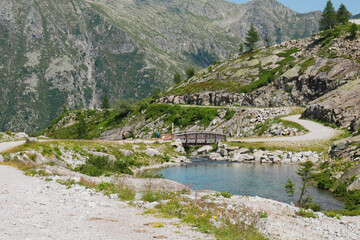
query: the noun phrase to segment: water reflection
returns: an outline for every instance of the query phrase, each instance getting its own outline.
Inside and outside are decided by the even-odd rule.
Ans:
[[[202,189],[207,189],[219,191],[228,191],[233,194],[255,196],[259,196],[289,203],[291,200],[285,191],[284,186],[289,177],[296,185],[298,194],[300,185],[301,178],[297,176],[296,171],[298,166],[294,165],[280,164],[263,164],[241,163],[234,163],[214,161],[198,157],[192,159],[191,163],[180,166],[162,169],[158,171],[168,178],[184,184],[191,184],[193,188],[197,190]],[[343,202],[337,199],[332,197],[331,193],[327,191],[322,191],[313,187],[309,187],[308,195],[312,197],[314,201],[320,204],[324,209],[335,208],[343,208]]]

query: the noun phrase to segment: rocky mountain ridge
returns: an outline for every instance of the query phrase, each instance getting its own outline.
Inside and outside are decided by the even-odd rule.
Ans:
[[[322,120],[326,119],[339,125],[349,126],[354,122],[352,129],[357,130],[359,115],[356,90],[359,85],[358,79],[360,74],[360,64],[358,60],[360,56],[360,40],[359,35],[353,39],[349,38],[347,26],[319,33],[310,38],[297,40],[293,40],[270,47],[260,49],[252,53],[236,56],[212,66],[199,72],[192,78],[183,82],[167,92],[157,101],[160,103],[206,105],[232,105],[266,107],[303,105],[324,102],[323,96],[329,92],[329,96],[338,95],[341,99],[336,103],[331,96],[323,104],[329,106],[329,101],[333,103],[333,107],[339,103],[347,105],[343,101],[347,93],[350,94],[347,101],[350,105],[342,108],[349,111],[336,118],[317,112],[319,108],[314,109],[312,116],[316,113]],[[304,116],[311,116],[308,109]],[[332,91],[338,92],[331,95]]]
[[[204,67],[237,51],[239,42],[243,39],[252,22],[263,40],[266,36],[273,42],[308,36],[317,30],[320,12],[301,14],[295,12],[275,1],[254,0],[244,4],[236,4],[221,0],[180,0],[163,1],[147,0],[96,0],[61,0],[57,1],[35,0],[28,1],[12,0],[0,0],[0,102],[0,130],[30,131],[44,127],[59,114],[63,105],[72,108],[95,108],[105,93],[112,99],[139,99],[150,95],[154,88],[170,86],[173,73],[191,66]]]

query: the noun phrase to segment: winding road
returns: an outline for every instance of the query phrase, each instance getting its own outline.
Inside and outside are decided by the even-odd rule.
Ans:
[[[298,136],[281,137],[259,138],[253,138],[245,139],[247,138],[235,139],[228,139],[228,141],[234,141],[257,142],[282,142],[286,141],[291,142],[300,142],[304,141],[323,140],[327,140],[332,138],[339,133],[339,131],[315,122],[308,120],[300,119],[301,115],[291,115],[281,119],[285,120],[295,122],[301,125],[310,131],[306,134]]]

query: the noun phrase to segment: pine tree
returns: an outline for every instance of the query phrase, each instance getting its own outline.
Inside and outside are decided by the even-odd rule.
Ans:
[[[322,14],[322,17],[320,21],[320,29],[322,30],[331,29],[336,25],[337,19],[336,13],[334,8],[332,2],[329,0]]]
[[[349,12],[344,4],[341,4],[337,12],[337,19],[338,23],[343,24],[347,23],[349,20],[351,16],[350,12]]]
[[[110,104],[108,99],[107,94],[105,94],[101,103],[101,107],[104,111],[105,110],[110,108]]]
[[[175,84],[177,84],[181,82],[181,77],[179,73],[177,71],[174,75],[173,80]]]
[[[188,68],[186,71],[187,78],[189,79],[195,75],[195,71],[194,68]]]
[[[297,173],[301,178],[302,180],[300,189],[301,191],[300,196],[298,202],[299,206],[304,205],[305,201],[303,199],[308,187],[311,180],[312,166],[313,168],[314,163],[308,160],[308,161],[301,163],[302,168],[298,169]]]
[[[76,128],[77,136],[79,139],[83,139],[86,138],[87,134],[87,132],[88,128],[83,116],[81,116],[80,119],[79,123],[78,123]]]
[[[246,46],[249,50],[250,51],[254,50],[256,43],[257,42],[259,41],[259,37],[257,32],[254,27],[252,23],[249,31],[248,31],[245,44]]]
[[[109,111],[110,105],[107,95],[108,94],[105,94],[101,104],[101,107],[104,111],[104,115],[105,119],[109,114]]]
[[[240,43],[239,46],[239,52],[241,55],[244,51],[244,47],[243,43]]]

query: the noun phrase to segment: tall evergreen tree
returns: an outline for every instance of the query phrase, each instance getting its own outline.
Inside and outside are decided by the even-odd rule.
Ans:
[[[349,20],[351,16],[350,12],[349,12],[344,4],[341,4],[337,12],[337,19],[338,23],[343,24],[347,23]]]
[[[248,31],[245,43],[246,46],[249,50],[250,51],[254,50],[256,43],[257,42],[259,41],[259,37],[257,32],[254,27],[252,23],[249,31]]]
[[[193,68],[188,68],[186,71],[187,79],[189,79],[195,75],[195,69]]]
[[[173,80],[175,84],[177,84],[181,82],[181,77],[179,73],[177,71],[174,75]]]
[[[327,4],[322,14],[322,17],[320,21],[320,30],[332,29],[336,24],[337,20],[337,17],[336,12],[331,1],[329,0],[328,0]]]
[[[82,117],[81,115],[80,120],[76,127],[77,138],[81,139],[86,138],[87,134],[87,132],[88,128],[83,116]]]
[[[101,104],[101,107],[104,111],[104,117],[107,117],[109,115],[109,111],[110,105],[107,95],[108,94],[105,94]]]
[[[105,94],[101,103],[101,107],[104,111],[105,110],[110,108],[110,105],[107,94]]]

